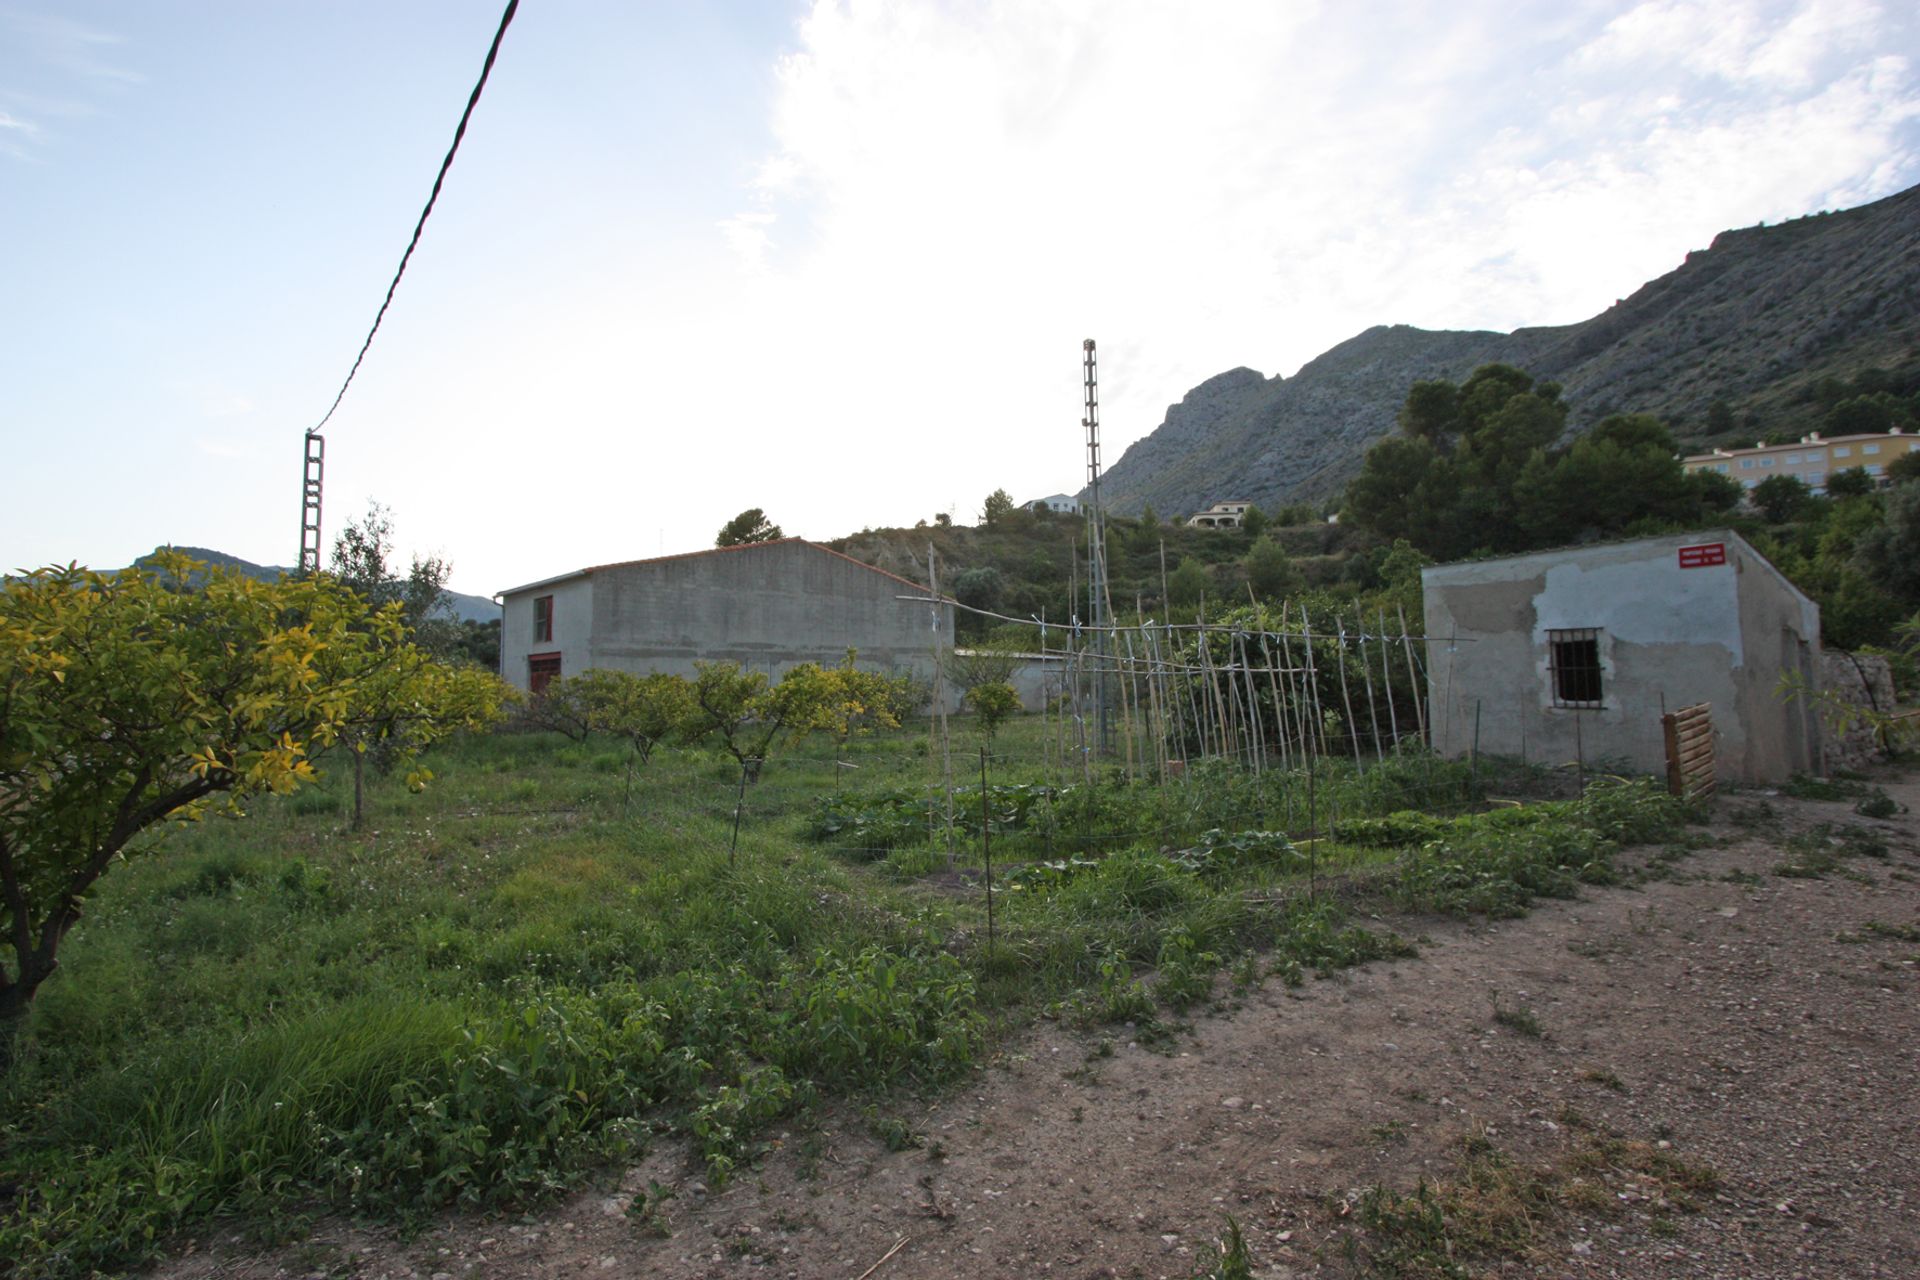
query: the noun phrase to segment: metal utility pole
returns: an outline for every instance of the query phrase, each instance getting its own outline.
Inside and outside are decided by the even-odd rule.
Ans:
[[[1084,360],[1085,416],[1082,422],[1086,432],[1088,465],[1088,500],[1085,511],[1089,560],[1088,578],[1095,676],[1093,693],[1097,720],[1097,746],[1104,755],[1111,752],[1109,673],[1111,611],[1104,544],[1104,526],[1100,494],[1101,459],[1099,437],[1096,342],[1090,338],[1083,341]]]
[[[516,13],[519,0],[508,0],[476,81],[405,251],[360,349],[330,407],[316,426],[305,433],[305,460],[303,486],[302,529],[299,570],[303,574],[317,573],[321,566],[321,501],[324,442],[319,433],[339,406],[365,358],[387,312],[443,188],[444,183],[495,64],[504,36]]]
[[[301,545],[298,566],[301,577],[317,573],[321,569],[322,539],[321,527],[324,453],[324,438],[314,430],[309,430],[305,436]]]

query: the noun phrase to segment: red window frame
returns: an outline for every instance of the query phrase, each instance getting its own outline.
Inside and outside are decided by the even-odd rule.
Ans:
[[[548,595],[534,598],[534,628],[533,643],[551,643],[553,639],[553,596]]]
[[[561,655],[557,653],[530,655],[528,659],[528,691],[535,696],[542,694],[550,683],[561,676]]]

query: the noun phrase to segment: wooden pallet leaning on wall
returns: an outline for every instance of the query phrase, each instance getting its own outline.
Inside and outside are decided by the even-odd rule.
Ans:
[[[1698,703],[1662,716],[1665,741],[1669,789],[1672,794],[1688,800],[1712,796],[1716,789],[1713,735],[1710,704]]]

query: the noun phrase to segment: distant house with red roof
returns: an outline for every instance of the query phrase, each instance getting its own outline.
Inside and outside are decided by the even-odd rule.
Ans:
[[[955,635],[952,602],[926,603],[926,587],[801,538],[788,539],[586,568],[502,591],[501,676],[523,690],[537,692],[553,679],[595,668],[693,675],[695,661],[732,661],[775,678],[802,662],[836,665],[855,647],[861,666],[931,679],[935,648],[951,649]]]

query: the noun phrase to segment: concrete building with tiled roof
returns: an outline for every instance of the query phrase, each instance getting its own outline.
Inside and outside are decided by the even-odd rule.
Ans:
[[[520,689],[537,692],[553,679],[595,668],[694,675],[696,661],[733,661],[775,679],[798,663],[838,664],[853,647],[862,667],[931,679],[935,648],[952,648],[954,617],[951,603],[925,604],[926,587],[797,537],[774,541],[586,568],[502,591],[501,675]]]

